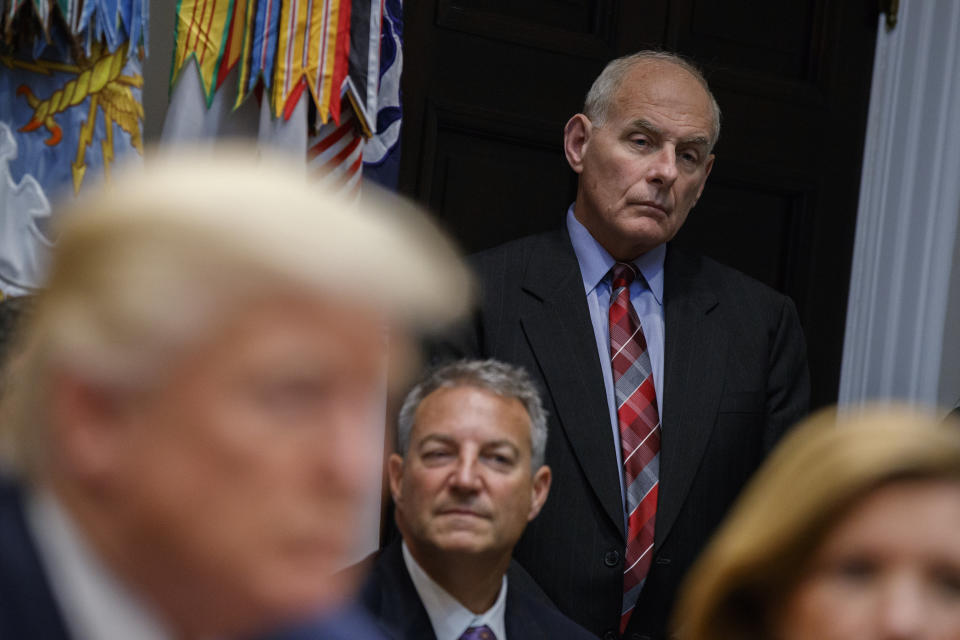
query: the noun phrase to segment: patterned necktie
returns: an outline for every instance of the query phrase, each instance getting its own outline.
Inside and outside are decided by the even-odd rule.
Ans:
[[[659,473],[660,427],[651,363],[641,325],[630,300],[629,289],[638,272],[632,264],[618,263],[612,268],[611,299],[609,314],[612,366],[623,462],[623,472],[628,518],[626,554],[620,627],[621,634],[625,630],[651,564]]]
[[[460,636],[459,640],[497,640],[495,635],[491,629],[486,625],[478,627],[470,627]]]

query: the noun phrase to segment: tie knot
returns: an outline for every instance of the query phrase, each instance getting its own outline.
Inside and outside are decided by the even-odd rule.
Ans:
[[[616,290],[623,287],[629,287],[637,277],[637,269],[633,264],[618,262],[611,268],[611,281],[612,289]]]
[[[460,636],[459,640],[497,640],[494,633],[487,625],[476,627],[470,627]]]

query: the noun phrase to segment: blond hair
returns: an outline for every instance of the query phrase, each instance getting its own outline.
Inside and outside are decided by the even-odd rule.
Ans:
[[[675,613],[677,636],[686,640],[734,640],[770,637],[773,613],[800,578],[806,563],[832,526],[862,497],[885,483],[907,478],[960,480],[960,425],[943,422],[931,414],[900,406],[871,408],[855,414],[828,410],[811,417],[788,436],[762,466],[687,577]]]
[[[344,201],[309,182],[302,164],[263,155],[247,147],[228,147],[218,152],[182,149],[149,155],[144,166],[116,175],[111,185],[59,212],[60,227],[46,286],[39,295],[16,358],[16,370],[7,375],[0,417],[0,452],[10,470],[31,477],[36,470],[47,434],[45,400],[52,371],[62,368],[104,385],[148,384],[194,343],[208,335],[243,301],[253,302],[273,293],[294,292],[368,308],[410,328],[425,330],[441,327],[467,310],[474,286],[453,245],[410,203],[382,193],[366,193],[357,201]]]

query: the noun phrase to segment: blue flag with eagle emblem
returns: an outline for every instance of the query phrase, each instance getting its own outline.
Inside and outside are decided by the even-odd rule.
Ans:
[[[45,257],[52,240],[49,236],[50,203],[80,192],[85,186],[109,176],[110,167],[123,156],[142,153],[141,61],[144,54],[149,0],[0,0],[0,233],[0,296],[22,295],[35,289],[41,282]]]

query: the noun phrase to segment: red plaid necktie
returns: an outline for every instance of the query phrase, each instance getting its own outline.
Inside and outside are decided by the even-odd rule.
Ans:
[[[611,297],[609,316],[612,366],[623,462],[623,472],[628,518],[626,553],[620,631],[624,632],[648,572],[651,563],[658,489],[660,438],[660,425],[651,364],[640,322],[630,300],[629,287],[638,274],[633,264],[618,263],[612,268]]]

